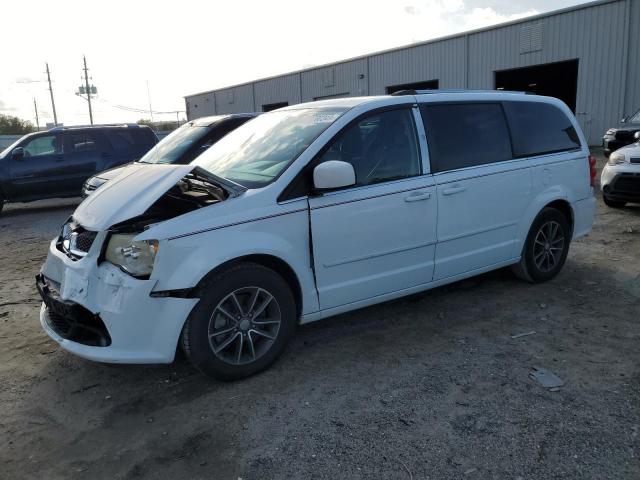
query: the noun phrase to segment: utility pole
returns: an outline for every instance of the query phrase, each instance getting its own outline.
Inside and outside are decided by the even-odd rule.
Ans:
[[[54,124],[57,125],[58,123],[57,119],[57,115],[55,106],[54,97],[51,81],[49,67],[47,62],[46,64],[46,70],[48,83],[50,92],[52,107],[54,119]]]
[[[89,86],[88,74],[88,70],[86,60],[86,56],[83,55],[84,65],[85,87],[86,87],[87,97],[89,110],[90,122],[92,126],[93,124],[93,119],[91,101],[91,90]]]
[[[150,95],[149,84],[148,79],[146,83],[147,85],[148,101],[149,105],[149,109],[152,125],[154,121],[152,108],[151,103],[151,99]]]
[[[40,131],[39,123],[39,119],[37,105],[35,97],[33,98],[35,114],[37,129],[37,131]]]

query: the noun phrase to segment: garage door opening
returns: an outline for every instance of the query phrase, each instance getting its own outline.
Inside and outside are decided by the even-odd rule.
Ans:
[[[578,73],[578,59],[572,60],[499,71],[495,71],[495,88],[501,90],[528,91],[536,94],[555,97],[565,102],[575,114]]]
[[[437,79],[425,81],[410,83],[398,85],[388,86],[386,88],[386,93],[389,94],[404,90],[424,90],[439,89],[439,80]]]
[[[274,110],[288,106],[288,102],[279,102],[275,103],[269,104],[265,104],[261,107],[263,112],[268,112]]]

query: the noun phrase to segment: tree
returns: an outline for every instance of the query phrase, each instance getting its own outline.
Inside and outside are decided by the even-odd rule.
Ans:
[[[153,122],[148,119],[139,119],[136,123],[140,125],[145,125],[151,127],[155,131],[170,131],[174,130],[179,127],[178,122],[174,121],[163,121]]]
[[[36,131],[36,129],[30,121],[26,121],[14,116],[0,114],[0,135],[22,135]]]
[[[153,123],[151,120],[147,119],[141,119],[136,122],[139,125],[144,125],[153,128]]]

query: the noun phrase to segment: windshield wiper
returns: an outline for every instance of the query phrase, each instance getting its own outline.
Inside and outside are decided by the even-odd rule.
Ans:
[[[230,180],[220,177],[198,166],[195,166],[191,173],[197,177],[201,177],[201,178],[213,183],[224,189],[231,197],[236,197],[241,194],[245,192],[247,188]]]

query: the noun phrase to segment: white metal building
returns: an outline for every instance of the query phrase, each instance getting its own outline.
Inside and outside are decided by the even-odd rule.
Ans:
[[[625,116],[640,108],[640,0],[601,0],[499,25],[415,44],[229,87],[185,96],[188,119],[209,115],[268,110],[302,102],[337,97],[386,94],[401,89],[436,88],[451,88],[524,90],[562,98],[575,113],[591,145],[600,144],[604,131]]]

